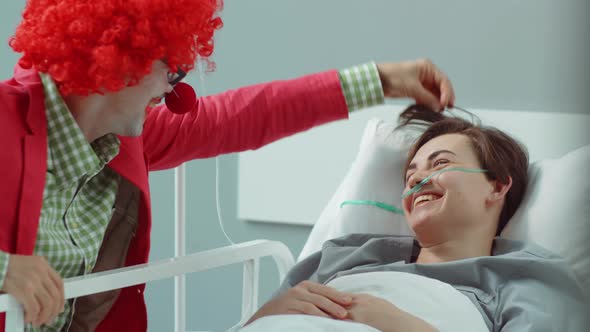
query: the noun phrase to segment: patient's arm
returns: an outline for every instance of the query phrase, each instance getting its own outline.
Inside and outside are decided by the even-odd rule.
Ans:
[[[348,308],[349,315],[348,318],[353,321],[365,324],[384,332],[400,332],[404,331],[427,332],[433,332],[437,331],[434,327],[423,320],[400,309],[385,299],[366,294],[355,294],[351,304]]]
[[[578,284],[567,263],[562,259],[553,257],[541,262],[537,261],[531,261],[510,280],[500,287],[500,291],[495,298],[499,303],[495,317],[495,324],[500,332],[587,332],[590,325],[590,300]]]
[[[245,325],[265,316],[285,314],[303,314],[336,319],[345,319],[368,325],[384,332],[400,332],[404,331],[427,332],[436,332],[435,328],[421,319],[398,308],[387,300],[367,294],[352,294],[339,291],[331,287],[309,281],[303,281],[265,304],[253,315]]]
[[[258,310],[245,325],[247,325],[259,318],[270,315],[289,314],[303,314],[341,319],[346,318],[347,313],[345,306],[349,305],[352,299],[352,294],[340,292],[328,286],[308,281],[303,281],[267,303]]]

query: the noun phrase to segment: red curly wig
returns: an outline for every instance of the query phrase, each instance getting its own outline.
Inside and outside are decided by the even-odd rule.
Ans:
[[[24,68],[33,68],[40,72],[48,73],[56,82],[62,95],[87,95],[93,93],[116,92],[127,86],[135,85],[150,72],[154,60],[165,59],[171,71],[176,72],[178,68],[188,71],[192,69],[198,56],[205,59],[211,55],[214,49],[213,40],[214,31],[222,27],[222,20],[216,15],[223,7],[223,0],[28,0],[23,13],[23,18],[9,44],[16,52],[23,53],[18,65]]]

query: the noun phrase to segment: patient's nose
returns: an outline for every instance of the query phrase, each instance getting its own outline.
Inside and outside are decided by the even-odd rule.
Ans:
[[[413,188],[424,180],[429,174],[428,174],[425,172],[417,171],[411,176],[408,182],[409,187],[412,188]]]

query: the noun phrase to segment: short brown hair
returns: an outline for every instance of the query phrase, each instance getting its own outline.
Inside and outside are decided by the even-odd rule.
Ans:
[[[471,116],[471,121],[455,116],[448,116],[439,112],[435,112],[423,105],[412,105],[399,115],[400,127],[408,125],[429,126],[414,143],[409,152],[404,171],[405,175],[409,164],[419,149],[430,140],[436,137],[447,134],[461,134],[470,138],[474,150],[482,168],[487,170],[486,177],[490,180],[496,180],[502,183],[507,183],[512,176],[512,185],[508,192],[501,212],[496,234],[499,235],[508,221],[513,216],[523,199],[528,181],[528,156],[527,149],[514,138],[496,128],[482,125],[476,116],[464,110],[461,110]]]

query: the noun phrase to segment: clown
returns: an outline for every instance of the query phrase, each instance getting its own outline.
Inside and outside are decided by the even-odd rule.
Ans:
[[[383,102],[384,97],[408,97],[439,110],[454,103],[454,95],[449,79],[428,60],[378,64],[370,63],[342,70],[331,70],[294,79],[251,86],[196,100],[190,87],[178,82],[193,69],[197,60],[206,61],[212,71],[215,65],[208,58],[214,50],[213,35],[223,25],[218,15],[223,3],[215,0],[28,0],[22,19],[9,45],[22,55],[15,68],[13,77],[0,83],[0,140],[4,146],[0,153],[2,204],[0,208],[0,289],[14,296],[23,304],[29,330],[56,331],[147,331],[143,284],[65,302],[62,279],[147,262],[150,248],[151,209],[147,172],[175,167],[186,161],[257,148],[276,140],[334,120],[345,119],[351,111]],[[168,106],[160,104],[165,95]]]

